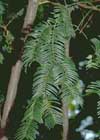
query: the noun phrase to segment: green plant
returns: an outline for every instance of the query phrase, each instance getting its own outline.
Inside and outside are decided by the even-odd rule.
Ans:
[[[77,31],[82,34],[87,38],[86,34],[84,32],[84,28],[86,28],[89,21],[84,24],[84,22],[89,15],[93,11],[99,12],[100,10],[96,4],[92,1],[73,1],[68,5],[65,0],[64,3],[65,5],[49,1],[40,1],[40,2],[33,0],[29,0],[29,3],[26,14],[21,34],[22,32],[23,36],[19,39],[22,41],[23,45],[21,49],[24,47],[23,55],[19,58],[15,65],[12,69],[11,77],[8,88],[7,97],[5,101],[3,113],[1,121],[1,127],[4,128],[6,127],[6,121],[16,96],[18,84],[23,64],[26,73],[28,68],[29,69],[32,64],[37,63],[37,68],[33,78],[32,93],[32,97],[27,106],[20,127],[17,131],[15,138],[17,140],[35,140],[39,134],[38,130],[40,125],[43,124],[49,129],[54,128],[55,125],[61,125],[66,128],[62,130],[68,132],[68,124],[64,121],[68,120],[68,116],[67,112],[72,101],[77,98],[82,107],[83,100],[81,92],[80,92],[82,88],[80,84],[80,79],[75,65],[73,61],[69,55],[69,47],[71,38],[75,37]],[[5,26],[3,19],[3,15],[5,10],[1,1],[0,4],[0,30],[2,31],[0,35],[0,39],[1,43],[4,38],[4,43],[1,48],[0,55],[0,62],[2,65],[4,57],[3,54],[6,51],[11,54],[12,50],[11,46],[14,38],[8,26],[18,17],[23,15],[23,9],[22,9],[12,17]],[[95,38],[91,40],[94,45],[94,55],[88,56],[85,64],[87,69],[94,68],[98,69],[100,66],[100,44],[99,40]],[[44,3],[52,4],[53,6],[52,11],[47,20],[39,22],[38,24],[33,24],[35,18],[37,13],[38,5],[46,4]],[[77,7],[80,7],[89,10],[88,15],[86,11],[84,16],[83,16],[81,21],[78,26],[72,24],[71,14],[72,10]],[[99,91],[100,85],[100,81],[96,81],[98,82],[93,83],[88,87],[87,92],[91,93],[95,93],[99,94],[100,90]],[[38,11],[43,17],[43,8],[42,11]],[[63,137],[63,140],[68,136],[65,133],[65,137]],[[33,5],[30,2],[35,2]]]
[[[49,19],[46,23],[42,23],[33,29],[33,31],[29,36],[26,43],[24,52],[23,56],[23,60],[26,70],[28,66],[29,66],[34,62],[38,62],[39,66],[34,76],[33,81],[33,95],[32,99],[29,104],[24,116],[21,127],[17,133],[16,138],[16,139],[21,140],[25,138],[30,140],[36,138],[37,130],[36,132],[40,122],[40,124],[44,122],[44,123],[49,129],[54,127],[57,123],[61,125],[63,121],[62,104],[61,100],[63,100],[66,105],[70,103],[72,99],[77,98],[77,96],[81,98],[77,85],[79,81],[79,78],[74,65],[70,57],[66,56],[66,54],[65,41],[70,39],[71,37],[75,35],[72,25],[68,9],[64,6],[59,5],[54,8],[54,11],[52,15],[53,17]],[[34,130],[34,134],[33,136],[33,132]],[[32,124],[33,121],[33,126]]]

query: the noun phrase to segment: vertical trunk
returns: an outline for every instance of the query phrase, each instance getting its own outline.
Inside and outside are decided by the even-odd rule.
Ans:
[[[1,121],[1,128],[5,128],[6,126],[7,119],[13,103],[16,97],[18,85],[21,73],[22,68],[22,64],[23,65],[21,60],[18,60],[15,65],[15,66],[12,67],[11,75],[10,80],[8,86],[7,94],[4,106],[3,113]],[[27,36],[30,31],[29,27],[30,25],[30,28],[33,23],[35,19],[37,11],[38,5],[38,0],[28,0],[28,5],[26,15],[25,17],[23,26],[22,31],[25,35],[26,36],[22,39],[25,40]],[[27,28],[28,32],[26,33],[25,31]]]

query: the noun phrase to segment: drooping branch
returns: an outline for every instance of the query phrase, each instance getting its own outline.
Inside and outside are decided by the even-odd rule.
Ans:
[[[12,68],[11,73],[10,80],[8,84],[8,86],[6,98],[3,110],[3,113],[1,121],[1,128],[5,128],[6,126],[8,116],[10,112],[12,106],[16,97],[18,86],[19,81],[22,69],[22,66],[23,64],[21,60],[18,60],[14,66]],[[23,34],[25,30],[23,29],[28,29],[30,25],[31,26],[32,25],[35,19],[37,11],[38,5],[38,0],[28,0],[28,4],[26,14],[24,21],[24,23],[22,29]],[[29,32],[28,31],[26,35],[26,31],[25,34],[24,38],[26,38],[27,34],[30,32],[30,29]],[[23,43],[24,45],[24,42]]]

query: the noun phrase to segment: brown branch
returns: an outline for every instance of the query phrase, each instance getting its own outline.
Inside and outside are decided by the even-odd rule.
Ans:
[[[62,100],[62,104],[63,116],[63,129],[62,140],[67,140],[68,134],[69,123],[68,114],[68,107]]]
[[[98,8],[94,5],[90,6],[83,2],[77,2],[73,5],[77,5],[82,8],[95,11],[100,12],[100,9]],[[40,0],[39,3],[39,5],[47,3],[54,5],[62,5],[59,3],[48,0]],[[94,2],[92,3],[99,2],[100,2],[100,0],[94,0]]]
[[[94,2],[100,2],[100,0],[94,0]]]
[[[26,15],[24,20],[23,29],[26,28],[27,28],[28,25],[32,25],[35,19],[37,11],[38,5],[38,0],[28,0],[29,2],[27,9]]]
[[[18,85],[21,73],[22,67],[23,64],[21,60],[18,60],[15,65],[15,66],[12,67],[11,75],[10,80],[8,84],[8,88],[5,102],[3,112],[1,123],[1,128],[5,128],[6,126],[8,116],[10,112],[12,106],[16,97]],[[32,25],[35,19],[37,11],[38,5],[38,0],[28,0],[28,5],[25,18],[24,20],[23,29],[22,27],[22,31],[24,34],[24,29],[26,29],[30,26],[28,25]],[[25,39],[26,37],[29,32],[26,34],[25,32]]]
[[[0,140],[7,140],[9,139],[5,136],[3,136]]]
[[[68,134],[69,124],[68,111],[68,107],[67,102],[65,105],[65,103],[62,99],[62,104],[63,118],[63,127],[62,140],[67,140],[68,138]],[[65,54],[67,58],[69,55],[69,49],[70,39],[65,41],[65,46],[64,44],[65,48]]]
[[[6,121],[7,119],[12,106],[16,96],[17,88],[21,72],[22,66],[22,62],[19,60],[18,60],[15,66],[12,67],[11,75],[10,80],[8,86],[7,94],[6,99],[4,106],[2,119],[1,122],[1,128],[4,128],[6,124]]]
[[[1,119],[2,118],[1,115],[2,117],[1,113],[2,115],[1,111],[1,107],[2,105],[0,103],[0,122],[1,124]]]
[[[95,6],[90,6],[84,3],[77,3],[78,6],[85,9],[93,10],[99,12],[100,12],[100,9]]]
[[[81,28],[79,33],[81,34],[88,24],[91,20],[94,14],[92,14],[88,19],[87,21],[82,28]]]

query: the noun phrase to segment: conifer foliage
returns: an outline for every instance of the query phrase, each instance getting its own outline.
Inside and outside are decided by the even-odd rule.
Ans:
[[[33,92],[32,100],[30,101],[25,113],[22,122],[21,126],[17,133],[16,138],[18,140],[23,140],[26,138],[27,140],[31,140],[36,139],[36,135],[38,134],[38,128],[39,124],[44,123],[47,128],[52,128],[57,124],[62,125],[63,119],[62,121],[63,115],[62,110],[61,105],[62,107],[61,100],[63,100],[67,105],[70,100],[76,96],[82,97],[79,93],[79,89],[77,87],[78,81],[79,83],[79,78],[74,64],[69,56],[66,56],[65,43],[66,39],[68,41],[71,37],[75,36],[75,35],[71,21],[71,19],[69,11],[67,7],[65,6],[60,5],[55,7],[54,6],[54,10],[52,14],[52,18],[48,18],[47,22],[41,23],[34,28],[32,33],[29,36],[24,49],[23,59],[24,65],[26,70],[33,62],[37,62],[39,65],[35,74],[34,73],[33,83],[32,94]],[[34,136],[33,134],[34,131]]]

